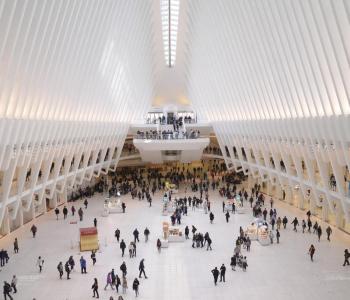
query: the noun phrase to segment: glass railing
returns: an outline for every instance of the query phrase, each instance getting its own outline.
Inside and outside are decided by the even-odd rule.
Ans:
[[[156,140],[170,140],[189,139],[196,139],[202,137],[199,132],[189,132],[191,133],[184,132],[186,133],[178,132],[174,132],[170,133],[139,133],[134,136],[135,139],[139,139]]]

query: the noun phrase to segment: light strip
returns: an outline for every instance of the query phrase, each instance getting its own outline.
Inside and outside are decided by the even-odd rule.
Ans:
[[[160,4],[162,25],[162,29],[163,43],[165,60],[167,67],[173,67],[175,63],[176,57],[176,50],[177,38],[178,24],[180,1],[178,0],[160,0]]]

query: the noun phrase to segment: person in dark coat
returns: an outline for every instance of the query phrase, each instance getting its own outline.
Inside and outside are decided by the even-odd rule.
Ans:
[[[318,238],[319,243],[320,241],[320,239],[322,235],[322,230],[321,226],[318,226],[317,232]]]
[[[221,281],[225,282],[225,278],[226,268],[224,264],[222,264],[222,266],[220,268],[220,282],[223,282]]]
[[[214,219],[214,215],[211,211],[209,216],[210,220],[211,225],[212,224]]]
[[[132,287],[135,292],[136,298],[139,294],[139,287],[140,283],[136,277],[133,282],[133,283]]]
[[[121,285],[121,281],[119,276],[117,274],[116,276],[116,285],[115,283],[117,294],[118,292],[119,286]]]
[[[299,226],[299,223],[297,218],[295,217],[291,224],[293,224],[293,231],[297,232],[297,230],[296,226]]]
[[[350,265],[349,261],[350,255],[350,253],[348,249],[345,249],[344,252],[344,261],[343,266],[348,265]]]
[[[85,205],[85,209],[87,209],[88,205],[88,201],[89,200],[85,199],[84,204]]]
[[[80,221],[83,221],[83,213],[84,215],[82,208],[80,207],[78,211],[78,216],[79,214]]]
[[[233,271],[235,271],[236,264],[237,262],[236,257],[234,254],[231,258],[231,263],[230,264]]]
[[[229,221],[230,215],[228,211],[227,211],[225,215],[226,219],[227,224]]]
[[[63,273],[63,266],[62,262],[58,262],[60,263],[57,265],[57,271],[58,269],[60,279],[62,279]]]
[[[123,276],[125,276],[127,275],[127,269],[126,264],[124,261],[120,267],[121,272],[122,270]]]
[[[98,219],[94,218],[93,223],[94,223],[94,227],[97,227],[97,220]]]
[[[17,236],[14,241],[14,245],[13,243],[14,247],[14,253],[18,253],[19,249],[18,241]]]
[[[56,206],[55,212],[56,216],[56,220],[58,220],[59,212],[60,212],[58,208]]]
[[[148,238],[150,233],[150,230],[146,227],[144,231],[145,241],[146,242],[148,242]]]
[[[125,212],[126,206],[124,202],[122,202],[122,210],[124,214]]]
[[[123,258],[124,254],[126,248],[126,244],[123,239],[122,239],[120,243],[120,248],[122,251],[122,256]]]
[[[136,228],[133,232],[134,239],[134,243],[136,243],[136,241],[139,242],[139,232]]]
[[[12,295],[11,297],[10,293],[12,289],[10,285],[10,284],[5,281],[4,282],[3,290],[4,298],[6,300],[8,296],[11,299],[9,300],[13,300]]]
[[[189,229],[187,225],[185,228],[185,238],[188,239],[189,239]]]
[[[68,210],[66,206],[64,206],[63,211],[64,219],[66,219],[68,214]]]
[[[213,273],[214,280],[214,284],[217,285],[217,281],[219,276],[219,271],[216,266],[213,270],[211,270],[212,275]]]
[[[99,298],[98,287],[98,283],[97,278],[94,278],[94,282],[92,286],[93,293],[93,297]]]
[[[309,249],[309,253],[312,263],[313,261],[313,257],[315,252],[315,248],[313,244],[312,244]]]
[[[69,281],[70,277],[69,276],[71,271],[68,260],[65,264],[65,270],[67,274],[67,278]]]
[[[91,258],[93,262],[93,267],[96,263],[96,251],[92,250],[91,257]]]
[[[142,274],[144,275],[145,279],[149,278],[146,276],[144,263],[144,259],[143,258],[140,262],[139,267],[139,278],[142,278]]]
[[[119,243],[120,235],[120,230],[117,228],[115,231],[115,237],[117,238],[117,242]]]
[[[35,238],[37,231],[37,227],[33,224],[30,230],[31,230],[33,237],[34,238]]]

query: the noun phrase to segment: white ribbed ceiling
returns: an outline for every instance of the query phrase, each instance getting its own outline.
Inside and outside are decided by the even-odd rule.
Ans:
[[[192,0],[188,12],[191,22],[189,44],[190,51],[189,68],[190,79],[188,83],[189,97],[196,108],[210,121],[253,119],[277,119],[345,115],[350,113],[350,67],[350,27],[349,22],[350,0],[230,0],[212,1]]]
[[[68,0],[52,1],[30,0],[1,0],[0,8],[0,117],[40,119],[106,121],[129,121],[139,114],[144,114],[148,109],[153,97],[154,77],[153,71],[154,58],[152,46],[152,6],[150,1],[128,1],[108,0],[104,1],[86,0],[72,1]]]

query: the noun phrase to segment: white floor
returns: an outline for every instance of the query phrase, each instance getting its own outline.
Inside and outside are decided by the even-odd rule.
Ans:
[[[138,274],[138,265],[141,258],[145,258],[146,272],[150,279],[141,279],[139,299],[173,300],[213,299],[349,299],[350,267],[342,267],[344,248],[350,248],[350,236],[335,229],[331,244],[324,238],[319,244],[315,235],[295,233],[290,228],[281,231],[281,244],[264,247],[253,241],[251,252],[247,254],[249,267],[245,274],[240,270],[234,272],[229,269],[230,258],[233,252],[234,242],[238,234],[239,226],[245,226],[252,221],[250,209],[246,215],[233,215],[227,225],[222,210],[222,200],[217,192],[211,192],[212,209],[215,215],[214,225],[209,224],[209,217],[201,211],[189,212],[188,217],[184,217],[182,227],[194,224],[200,232],[209,232],[213,241],[213,252],[202,249],[192,249],[190,240],[184,243],[172,243],[168,249],[163,249],[160,255],[156,250],[156,240],[161,234],[161,222],[170,218],[161,216],[160,194],[154,197],[153,207],[149,208],[146,202],[123,197],[127,205],[127,213],[111,215],[105,218],[101,216],[103,197],[99,196],[89,200],[89,207],[85,212],[84,221],[75,225],[68,223],[74,219],[70,215],[67,221],[62,216],[58,222],[52,211],[36,221],[38,229],[37,238],[33,239],[29,230],[31,224],[28,224],[14,233],[0,240],[0,247],[9,249],[10,260],[0,273],[0,280],[10,280],[14,273],[19,277],[18,292],[13,299],[45,299],[56,300],[90,299],[92,295],[91,287],[94,276],[98,278],[100,286],[100,299],[108,299],[112,294],[117,300],[116,291],[103,290],[107,273],[113,268],[120,274],[119,267],[123,260],[119,247],[114,238],[114,229],[119,226],[127,245],[132,237],[132,231],[137,227],[141,233],[147,225],[151,232],[150,241],[146,244],[142,239],[138,246],[136,259],[124,258],[127,264],[129,289],[123,299],[134,299],[135,295],[131,289],[132,281]],[[92,226],[95,215],[98,219],[98,227],[101,244],[101,253],[97,253],[97,263],[93,268],[90,258],[90,253],[82,253],[88,260],[87,275],[81,275],[79,271],[78,227]],[[59,261],[65,262],[70,255],[74,255],[78,269],[71,274],[71,280],[59,280],[56,267]],[[210,270],[215,266],[219,267],[223,262],[227,266],[226,283],[220,283],[215,288]],[[293,216],[304,217],[304,212],[283,203],[278,202],[277,207],[279,215],[286,215],[291,222]],[[316,246],[315,263],[310,262],[307,252],[311,242]],[[45,260],[44,270],[40,275],[35,261],[40,254]],[[20,254],[13,255],[12,242],[18,236],[20,248]],[[82,204],[75,202],[76,207]],[[75,246],[72,250],[72,240]]]

